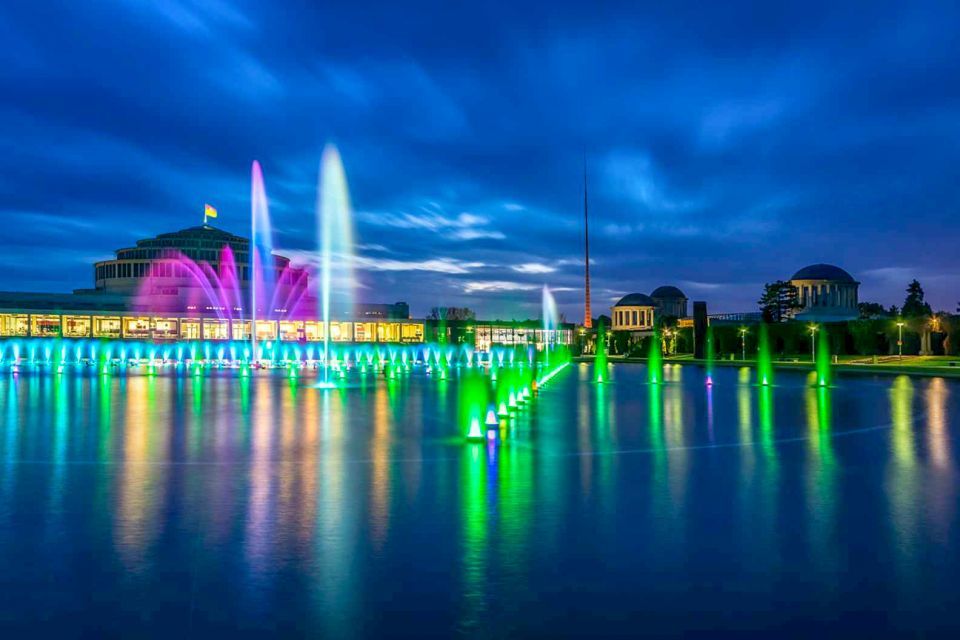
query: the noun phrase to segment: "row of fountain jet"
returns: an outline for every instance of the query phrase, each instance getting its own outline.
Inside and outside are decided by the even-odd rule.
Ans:
[[[766,325],[761,323],[758,330],[758,348],[755,363],[758,384],[762,386],[772,386],[774,381],[774,366],[769,335]],[[826,387],[831,384],[831,359],[829,338],[826,331],[818,331],[815,353],[815,386]],[[651,336],[647,360],[648,383],[659,384],[664,380],[663,371],[663,345],[660,330],[655,330]],[[603,383],[607,381],[608,371],[608,360],[604,327],[600,324],[597,335],[597,345],[595,361],[596,383]],[[706,335],[705,384],[709,386],[713,385],[713,373],[716,361],[712,328],[708,327]]]

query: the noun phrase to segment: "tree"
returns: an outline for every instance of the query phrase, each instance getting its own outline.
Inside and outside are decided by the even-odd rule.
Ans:
[[[862,302],[858,304],[859,315],[861,319],[873,319],[888,316],[888,311],[882,304],[870,302]]]
[[[929,304],[924,301],[924,290],[918,281],[915,278],[908,286],[906,290],[907,295],[902,310],[902,315],[908,318],[927,317],[932,315],[932,310]]]
[[[467,320],[471,320],[475,319],[475,313],[471,309],[463,307],[433,307],[427,319],[436,320],[445,320],[450,321]]]
[[[781,280],[765,284],[763,295],[758,302],[765,321],[770,322],[781,322],[788,318],[791,312],[801,308],[797,289],[788,282]]]

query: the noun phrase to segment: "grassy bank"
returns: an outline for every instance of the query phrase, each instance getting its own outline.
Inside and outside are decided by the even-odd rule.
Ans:
[[[841,356],[832,367],[836,373],[849,373],[927,376],[960,378],[960,358],[953,356],[905,356],[901,359],[896,356],[865,357],[861,356]],[[781,369],[792,369],[809,372],[815,368],[808,355],[801,355],[773,360],[774,367]],[[706,360],[698,360],[689,355],[664,357],[664,363],[689,364],[706,364]],[[756,366],[756,360],[716,360],[713,366],[726,367]],[[644,363],[648,358],[608,356],[609,363]],[[593,356],[583,356],[575,360],[583,362],[593,362]]]

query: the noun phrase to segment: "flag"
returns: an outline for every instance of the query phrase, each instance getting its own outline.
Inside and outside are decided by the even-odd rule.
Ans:
[[[209,204],[204,204],[204,214],[205,218],[217,218],[217,210]]]

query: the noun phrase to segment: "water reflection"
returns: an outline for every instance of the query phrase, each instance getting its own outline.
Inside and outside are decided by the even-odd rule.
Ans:
[[[115,532],[117,549],[129,573],[143,573],[149,570],[148,553],[150,545],[155,541],[161,530],[158,520],[166,498],[166,485],[164,478],[166,451],[156,449],[156,443],[164,437],[164,430],[153,428],[157,417],[155,377],[138,377],[128,381],[125,395],[124,422],[122,437],[122,459],[114,490],[117,497]]]
[[[463,516],[463,537],[462,541],[463,555],[463,581],[461,611],[459,625],[462,632],[474,632],[478,629],[486,613],[487,603],[485,588],[486,582],[488,550],[488,524],[486,490],[487,453],[482,444],[468,447],[463,451],[461,508]]]
[[[930,531],[938,544],[944,545],[948,543],[951,523],[955,520],[958,497],[957,480],[951,444],[951,436],[948,421],[948,404],[950,397],[950,387],[944,378],[935,378],[930,381],[924,396],[927,417],[926,444],[930,463],[928,472],[927,497],[932,507],[930,511],[933,522]]]
[[[561,626],[552,616],[580,605],[598,613],[592,624],[627,610],[625,601],[682,629],[689,612],[741,606],[711,589],[712,601],[703,600],[704,576],[720,576],[739,593],[761,594],[762,605],[789,601],[803,615],[843,615],[839,603],[858,593],[850,577],[884,586],[856,606],[927,612],[936,621],[960,566],[956,435],[958,382],[941,379],[838,379],[834,387],[814,387],[787,371],[777,376],[777,387],[755,386],[750,371],[719,367],[705,392],[699,370],[667,366],[662,384],[646,384],[642,367],[616,366],[616,382],[596,385],[586,367],[556,379],[505,431],[500,444],[465,445],[456,424],[456,373],[443,382],[414,374],[324,393],[266,375],[30,377],[0,377],[0,515],[0,554],[24,559],[4,568],[12,591],[37,592],[41,575],[69,575],[62,589],[90,583],[112,602],[138,602],[157,620],[160,605],[176,620],[187,598],[166,579],[172,571],[196,581],[194,616],[207,611],[256,629],[297,629],[316,635],[380,634],[407,623],[445,637],[456,631],[486,635],[531,635],[532,619],[548,633],[605,631],[580,627],[572,613]],[[0,616],[9,616],[13,604],[0,602]],[[19,608],[36,606],[12,596]],[[577,592],[586,583],[595,593]]]
[[[807,425],[807,436],[808,467],[806,475],[806,492],[809,554],[819,571],[825,574],[837,574],[840,558],[833,543],[835,538],[837,500],[836,489],[836,465],[831,428],[832,420],[831,387],[807,385],[804,391]]]

